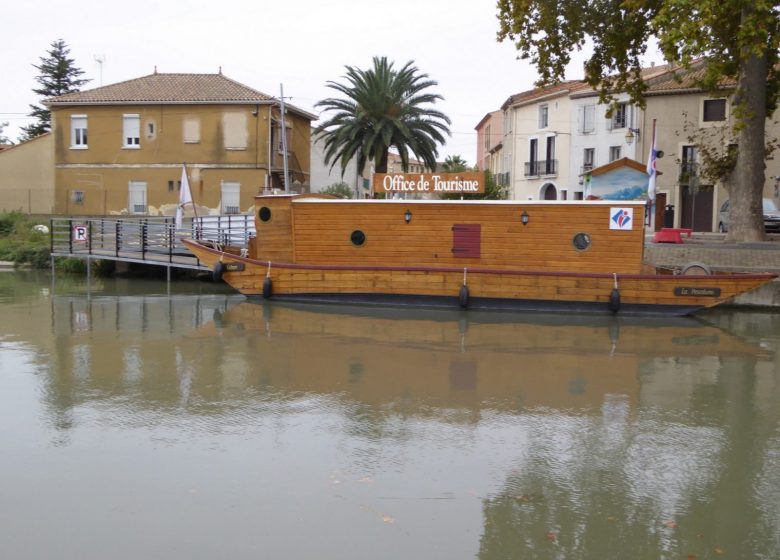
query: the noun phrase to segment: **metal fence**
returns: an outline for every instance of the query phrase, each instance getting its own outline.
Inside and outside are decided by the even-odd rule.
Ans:
[[[254,220],[252,215],[207,216],[194,218],[185,218],[181,229],[177,230],[173,218],[152,217],[92,218],[86,217],[52,218],[50,231],[52,256],[83,256],[130,262],[144,262],[177,266],[188,268],[201,268],[200,264],[181,242],[181,238],[190,238],[243,248],[248,246],[250,238],[255,236]]]

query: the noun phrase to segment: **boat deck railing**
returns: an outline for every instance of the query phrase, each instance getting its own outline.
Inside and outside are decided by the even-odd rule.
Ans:
[[[52,218],[50,226],[51,256],[84,258],[88,260],[102,259],[188,269],[208,270],[180,241],[188,238],[247,248],[250,238],[255,236],[254,216],[242,214],[227,215],[184,218],[181,229],[177,229],[173,217],[144,217],[98,218],[84,217]]]

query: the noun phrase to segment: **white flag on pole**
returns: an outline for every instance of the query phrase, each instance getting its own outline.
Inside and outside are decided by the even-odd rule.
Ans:
[[[652,141],[648,158],[647,167],[647,174],[649,175],[648,186],[648,199],[651,203],[655,203],[656,193],[657,161],[657,155],[658,151],[656,145],[656,121],[654,118],[653,120]]]
[[[182,169],[181,184],[179,194],[179,200],[175,216],[175,229],[178,231],[182,229],[182,225],[185,205],[189,204],[193,204],[193,201],[186,171],[186,166],[183,164]]]

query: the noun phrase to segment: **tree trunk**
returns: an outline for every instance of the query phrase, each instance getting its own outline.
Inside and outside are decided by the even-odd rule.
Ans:
[[[388,161],[388,152],[386,148],[376,162],[375,169],[375,173],[387,173]]]
[[[765,51],[759,55],[748,47],[743,47],[739,68],[739,76],[734,104],[738,125],[738,150],[736,163],[732,176],[730,192],[731,205],[729,230],[726,240],[737,242],[750,242],[766,240],[763,222],[762,200],[765,177],[765,123],[766,119],[767,55]],[[743,22],[747,10],[743,9]]]

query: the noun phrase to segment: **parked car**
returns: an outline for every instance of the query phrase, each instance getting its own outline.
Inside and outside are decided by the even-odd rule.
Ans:
[[[763,198],[763,214],[765,231],[769,233],[780,233],[780,211],[774,200],[767,198]],[[722,233],[728,231],[729,219],[730,201],[726,200],[722,205],[720,209],[718,231]]]

